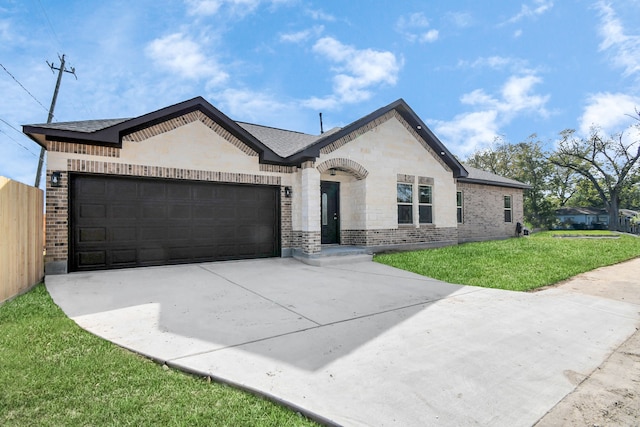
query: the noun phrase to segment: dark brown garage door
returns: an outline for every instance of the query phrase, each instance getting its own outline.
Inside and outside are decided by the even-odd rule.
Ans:
[[[279,203],[279,192],[277,187],[204,183],[200,182],[80,175],[72,175],[70,195],[71,212],[70,261],[69,270],[77,271],[251,258],[280,256]]]

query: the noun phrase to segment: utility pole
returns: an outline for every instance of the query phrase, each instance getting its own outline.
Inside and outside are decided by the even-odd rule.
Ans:
[[[64,53],[61,57],[59,56],[61,62],[60,67],[56,67],[52,64],[47,61],[47,65],[51,68],[52,72],[58,71],[58,75],[56,84],[52,100],[48,114],[47,124],[50,124],[52,120],[56,102],[61,82],[63,73],[66,72],[72,74],[77,78],[74,67],[71,67],[70,70],[65,68],[65,57]],[[45,148],[42,146],[40,153],[36,177],[35,180],[35,187],[38,188],[40,184],[40,180],[41,176],[44,159],[45,152]]]

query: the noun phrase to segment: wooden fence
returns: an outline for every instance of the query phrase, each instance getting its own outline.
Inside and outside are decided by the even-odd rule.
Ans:
[[[44,266],[43,251],[44,247],[43,228],[43,194],[42,190],[0,176],[0,303],[28,290],[34,285],[42,281],[44,274]]]

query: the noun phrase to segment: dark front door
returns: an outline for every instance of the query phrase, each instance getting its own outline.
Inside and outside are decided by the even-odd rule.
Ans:
[[[154,179],[128,178],[109,176],[71,175],[71,208],[70,271],[79,271],[237,259],[280,256],[279,201],[279,188],[275,187]]]
[[[332,244],[339,243],[340,239],[339,232],[340,228],[339,223],[339,183],[335,182],[321,181],[321,244]]]

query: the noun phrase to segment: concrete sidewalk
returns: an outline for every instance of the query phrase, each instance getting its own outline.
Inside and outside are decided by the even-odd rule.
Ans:
[[[104,338],[177,368],[209,376],[267,395],[327,423],[353,426],[424,425],[461,426],[469,425],[531,426],[573,389],[634,331],[640,320],[638,301],[604,298],[595,291],[590,295],[564,286],[530,294],[452,285],[370,262],[332,267],[312,267],[287,258],[81,273],[46,277],[46,285],[55,302],[82,327]],[[640,259],[631,265],[637,270],[632,277],[640,276]]]

